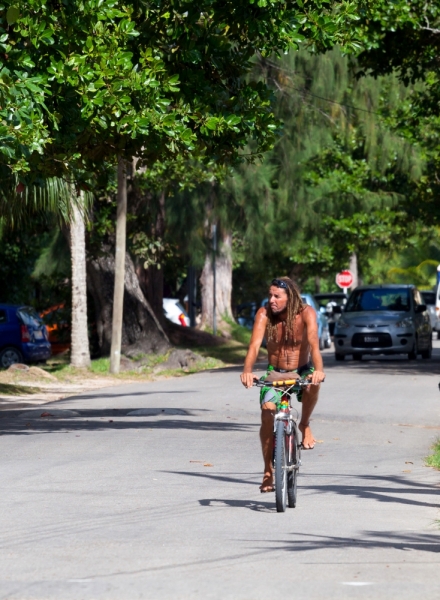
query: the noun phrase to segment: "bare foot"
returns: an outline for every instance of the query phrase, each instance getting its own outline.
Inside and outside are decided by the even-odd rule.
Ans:
[[[299,428],[303,435],[302,444],[303,449],[313,449],[315,445],[316,441],[313,436],[309,423],[305,424],[304,424],[299,423]]]
[[[261,493],[271,492],[274,490],[273,483],[273,478],[272,473],[265,473],[263,477],[263,481],[261,487],[260,485],[260,489]]]

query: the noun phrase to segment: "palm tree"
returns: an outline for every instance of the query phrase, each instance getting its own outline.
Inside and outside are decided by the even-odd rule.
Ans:
[[[47,178],[38,183],[27,187],[18,180],[17,176],[4,166],[0,165],[0,176],[2,184],[0,188],[0,222],[2,226],[12,228],[19,227],[20,223],[31,219],[37,214],[42,213],[54,215],[63,224],[68,226],[64,228],[68,238],[70,247],[72,271],[71,275],[72,299],[71,360],[71,365],[78,368],[86,368],[90,366],[90,356],[87,321],[86,253],[85,248],[85,219],[91,195],[84,192],[78,194],[75,185],[60,178]]]

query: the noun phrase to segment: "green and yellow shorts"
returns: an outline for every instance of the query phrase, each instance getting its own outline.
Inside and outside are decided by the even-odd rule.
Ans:
[[[260,405],[262,406],[267,402],[273,402],[279,411],[281,399],[283,395],[283,392],[268,386],[260,388]],[[309,375],[313,373],[315,369],[310,362],[298,368],[293,372],[297,373],[299,378],[304,379]],[[275,371],[282,373],[286,371],[276,369],[271,365],[269,365],[266,374],[261,377],[259,381],[264,381],[268,376],[270,372]],[[303,391],[302,388],[297,394],[297,400],[301,403]]]

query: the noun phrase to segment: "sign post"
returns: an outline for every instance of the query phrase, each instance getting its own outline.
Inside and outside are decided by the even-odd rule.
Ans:
[[[344,291],[347,295],[347,289],[352,286],[353,282],[353,274],[348,270],[343,270],[337,274],[335,279],[337,286],[344,290]]]

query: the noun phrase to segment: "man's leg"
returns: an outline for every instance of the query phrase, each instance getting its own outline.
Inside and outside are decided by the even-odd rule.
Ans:
[[[302,442],[304,449],[310,449],[314,448],[316,441],[313,436],[309,423],[311,415],[318,400],[320,385],[311,385],[308,389],[304,390],[302,397],[302,413],[299,428],[303,436]]]
[[[273,490],[273,470],[272,466],[273,450],[273,437],[274,417],[276,410],[276,405],[271,402],[262,403],[260,437],[264,462],[264,473],[262,485],[260,487],[262,492]]]

